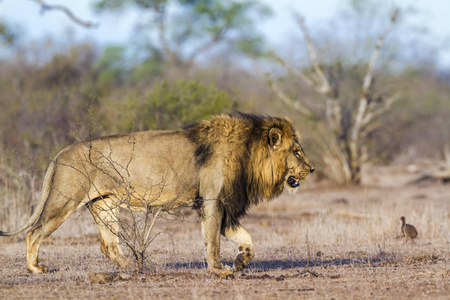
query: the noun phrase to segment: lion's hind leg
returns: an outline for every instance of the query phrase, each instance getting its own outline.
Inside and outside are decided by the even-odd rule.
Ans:
[[[238,245],[239,252],[235,260],[233,268],[236,271],[240,271],[247,267],[250,261],[253,259],[254,255],[253,244],[251,235],[241,226],[237,226],[235,229],[230,228],[226,228],[222,230],[222,234],[237,245]]]
[[[38,265],[38,255],[40,246],[44,240],[49,236],[68,218],[77,210],[79,203],[66,198],[59,194],[54,193],[50,194],[49,198],[39,219],[26,235],[27,253],[27,268],[32,273],[44,273],[48,271],[48,267],[44,265]]]
[[[109,199],[108,198],[104,198],[89,204],[88,207],[96,222],[101,236],[101,251],[108,257],[118,266],[125,269],[128,265],[127,261],[125,257],[118,246],[119,242],[119,231],[120,227],[119,220],[119,206]]]
[[[38,254],[40,246],[47,235],[43,234],[42,225],[35,225],[31,230],[27,232],[26,236],[27,252],[27,269],[32,273],[44,273],[48,272],[48,267],[44,265],[38,265]]]

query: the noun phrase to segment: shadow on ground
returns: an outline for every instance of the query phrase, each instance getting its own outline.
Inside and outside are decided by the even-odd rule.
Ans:
[[[396,260],[395,255],[386,255],[384,252],[378,255],[373,257],[344,258],[311,260],[308,267],[338,266],[347,265],[357,265],[376,264],[392,262]],[[272,270],[286,270],[300,268],[306,268],[308,265],[308,261],[304,259],[300,260],[294,260],[275,260],[255,261],[251,262],[247,268],[247,270],[251,270],[255,272],[264,272]],[[202,269],[207,268],[207,263],[203,261],[201,262],[196,261],[194,262],[183,262],[169,263],[163,267],[170,269]],[[225,265],[232,266],[234,261],[221,261]]]

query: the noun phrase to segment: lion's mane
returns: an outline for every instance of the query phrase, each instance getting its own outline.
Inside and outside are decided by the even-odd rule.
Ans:
[[[286,173],[286,159],[287,151],[280,151],[274,152],[269,145],[269,132],[273,127],[282,130],[284,147],[288,149],[293,141],[297,139],[292,122],[285,118],[261,116],[239,113],[238,117],[222,115],[184,128],[186,136],[196,145],[195,154],[197,167],[201,168],[215,163],[219,158],[223,160],[223,187],[220,194],[220,199],[224,210],[224,214],[222,226],[233,227],[239,225],[239,221],[246,213],[250,205],[256,205],[262,200],[270,200],[280,195],[283,190]]]

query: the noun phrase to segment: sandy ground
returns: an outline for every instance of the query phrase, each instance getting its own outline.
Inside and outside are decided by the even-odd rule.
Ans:
[[[243,273],[237,273],[234,279],[223,279],[206,272],[204,260],[204,248],[196,215],[188,213],[184,220],[158,221],[156,231],[165,233],[156,238],[147,253],[150,270],[143,274],[137,274],[130,270],[119,270],[101,253],[99,236],[89,213],[78,212],[41,246],[40,259],[53,270],[47,274],[27,274],[24,235],[0,240],[0,299],[47,298],[76,299],[84,298],[113,299],[147,298],[152,299],[284,299],[313,298],[318,299],[410,298],[448,299],[450,292],[450,185],[439,184],[419,186],[405,184],[413,174],[385,169],[374,169],[370,176],[376,178],[375,174],[389,174],[391,179],[367,181],[364,187],[336,187],[311,183],[306,185],[295,195],[284,194],[278,199],[251,209],[248,216],[242,221],[243,226],[252,234],[255,246],[255,259]],[[419,236],[413,244],[400,237],[400,219],[402,215],[419,230]],[[225,264],[231,265],[237,252],[236,245],[222,238],[222,257]]]

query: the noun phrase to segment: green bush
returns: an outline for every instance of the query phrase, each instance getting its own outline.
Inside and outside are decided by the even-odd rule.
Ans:
[[[123,125],[125,130],[139,130],[162,129],[177,129],[183,124],[197,122],[216,114],[235,108],[237,104],[236,100],[223,91],[218,90],[214,85],[207,86],[193,81],[182,81],[168,82],[164,81],[155,85],[152,90],[143,97],[135,96],[129,96],[123,104],[123,114],[119,116]]]

